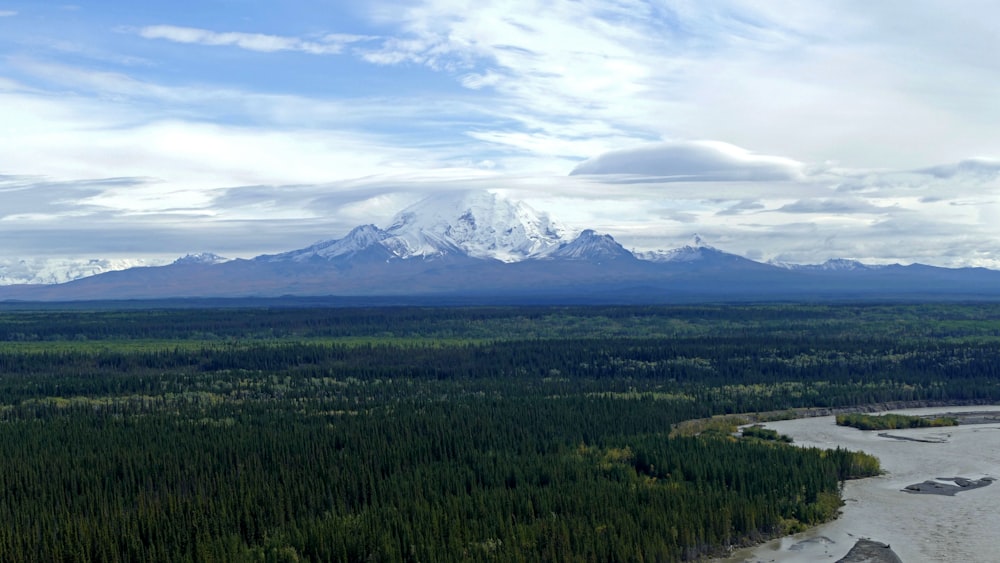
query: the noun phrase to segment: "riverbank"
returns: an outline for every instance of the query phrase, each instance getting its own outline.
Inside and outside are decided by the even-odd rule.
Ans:
[[[765,423],[766,427],[792,437],[798,446],[828,449],[839,447],[867,452],[880,458],[885,475],[845,483],[843,493],[845,502],[839,518],[799,534],[770,541],[756,547],[735,552],[728,558],[715,561],[729,563],[793,563],[843,559],[858,541],[863,539],[889,544],[898,559],[908,563],[936,561],[992,562],[995,508],[1000,501],[1000,487],[982,487],[954,496],[908,494],[902,491],[909,485],[948,476],[960,476],[970,482],[996,478],[1000,467],[1000,406],[978,404],[957,406],[952,403],[934,408],[902,409],[903,414],[963,416],[970,422],[956,427],[898,430],[893,433],[920,440],[897,440],[834,424],[833,413],[825,417],[811,417]],[[870,406],[872,412],[882,412],[881,406]]]
[[[858,413],[883,413],[904,410],[935,408],[965,408],[977,406],[992,406],[991,402],[974,400],[970,401],[927,401],[900,401],[844,407],[816,407],[794,408],[772,411],[718,415],[708,418],[687,420],[674,425],[671,435],[693,435],[718,424],[728,424],[735,426],[838,415]],[[1000,414],[985,415],[982,411],[974,413],[957,413],[948,411],[944,414],[960,418],[959,424],[973,424],[978,419],[981,423],[1000,422]],[[977,418],[968,415],[979,415]]]

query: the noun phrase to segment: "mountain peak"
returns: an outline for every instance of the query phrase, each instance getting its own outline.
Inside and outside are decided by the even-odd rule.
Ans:
[[[549,218],[547,214],[538,212],[522,202],[511,202],[491,192],[471,191],[440,194],[420,201],[397,214],[387,231],[398,248],[393,250],[401,257],[429,256],[459,252],[475,258],[494,259],[506,262],[517,262],[558,246],[562,242],[566,229]]]
[[[197,264],[208,265],[217,264],[229,261],[229,259],[210,252],[202,252],[204,253],[188,254],[174,261],[173,264]]]
[[[854,260],[839,258],[834,258],[826,261],[821,265],[822,269],[830,270],[847,271],[861,270],[868,269],[868,266],[858,261]]]
[[[558,258],[574,260],[591,260],[600,261],[612,259],[635,259],[634,255],[623,247],[610,235],[602,235],[591,229],[585,229],[576,239],[562,244],[545,255],[551,258]]]
[[[737,255],[725,252],[707,243],[698,233],[692,235],[688,242],[685,246],[668,250],[659,250],[639,252],[634,253],[639,259],[654,262],[673,262],[680,263],[699,262],[717,260],[728,260],[747,261],[747,259]]]
[[[260,260],[269,261],[281,261],[290,260],[299,262],[314,259],[324,259],[328,260],[341,257],[349,257],[375,246],[382,242],[389,236],[386,232],[371,223],[353,228],[344,238],[320,241],[305,248],[275,255],[267,255],[256,258]]]

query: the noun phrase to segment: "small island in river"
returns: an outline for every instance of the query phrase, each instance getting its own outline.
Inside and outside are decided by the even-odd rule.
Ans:
[[[891,549],[890,545],[883,543],[867,539],[858,540],[846,556],[838,560],[837,563],[902,563],[902,561],[895,552]]]
[[[931,494],[947,496],[953,496],[960,492],[981,488],[990,485],[996,480],[990,477],[986,477],[977,480],[973,480],[960,477],[953,477],[951,478],[939,478],[935,480],[929,480],[916,484],[905,487],[903,491],[916,494]],[[945,483],[941,481],[952,481],[954,484]]]
[[[837,415],[835,420],[837,425],[854,427],[863,430],[881,430],[934,427],[954,426],[958,424],[958,420],[953,417],[927,417],[896,414],[873,415],[860,413],[846,413]]]

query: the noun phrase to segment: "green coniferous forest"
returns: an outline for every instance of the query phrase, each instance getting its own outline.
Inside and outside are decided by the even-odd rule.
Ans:
[[[677,422],[723,414],[774,411],[803,407],[848,407],[888,401],[991,402],[1000,399],[1000,305],[817,305],[536,308],[246,308],[114,310],[2,309],[0,317],[0,561],[685,561],[835,518],[842,480],[878,473],[877,460],[842,450],[803,449],[753,432],[740,439],[725,431],[670,434]]]

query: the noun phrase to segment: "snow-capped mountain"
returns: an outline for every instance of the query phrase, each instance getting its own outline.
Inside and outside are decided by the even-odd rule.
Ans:
[[[229,261],[229,259],[210,252],[202,252],[204,253],[188,254],[174,261],[173,264],[196,264],[207,265],[220,264]]]
[[[460,194],[444,194],[423,200],[405,209],[396,216],[386,231],[392,239],[391,247],[399,257],[433,256],[458,251],[474,258],[489,258],[505,262],[516,262],[540,255],[566,242],[567,229],[554,221],[547,214],[538,212],[522,202],[512,202],[490,192],[467,192]]]
[[[171,263],[165,260],[127,259],[82,259],[60,258],[38,258],[0,261],[0,285],[43,284],[60,284],[105,273],[125,270],[140,267],[155,267]],[[215,254],[207,253],[189,254],[171,262],[175,264],[218,264],[230,260]]]
[[[541,256],[569,242],[565,237],[567,230],[544,214],[537,212],[522,202],[512,202],[488,192],[462,192],[438,195],[421,201],[399,212],[386,230],[370,224],[356,227],[342,239],[324,240],[303,249],[259,258],[268,261],[303,260],[349,258],[364,252],[370,256],[388,259],[432,258],[437,256],[454,255],[482,259],[492,259],[510,263]]]
[[[696,233],[685,246],[676,249],[635,252],[636,257],[642,260],[665,265],[686,266],[690,268],[745,267],[769,267],[735,254],[725,252],[709,244]]]
[[[768,263],[776,266],[792,270],[809,271],[850,272],[875,270],[884,267],[879,265],[868,265],[855,260],[837,258],[828,260],[820,264],[799,264],[771,261]]]
[[[657,262],[690,262],[704,260],[707,255],[721,251],[706,243],[700,235],[694,234],[686,245],[682,247],[668,250],[657,250],[651,251],[635,252],[636,257],[646,261]]]
[[[288,261],[299,262],[321,259],[326,260],[341,258],[351,258],[363,252],[380,251],[385,259],[396,255],[389,249],[391,243],[386,244],[389,234],[374,225],[368,224],[353,228],[343,239],[334,239],[321,241],[304,248],[274,255],[263,255],[256,258],[257,261],[276,262]]]
[[[80,259],[58,258],[40,258],[36,259],[20,259],[0,261],[0,285],[33,284],[58,284],[107,272],[122,270],[137,267],[160,265],[160,262],[138,259]]]
[[[547,258],[557,258],[573,260],[585,260],[598,261],[623,259],[636,260],[635,255],[623,247],[609,235],[602,235],[590,229],[586,229],[579,236],[571,241],[562,244],[541,255]]]

